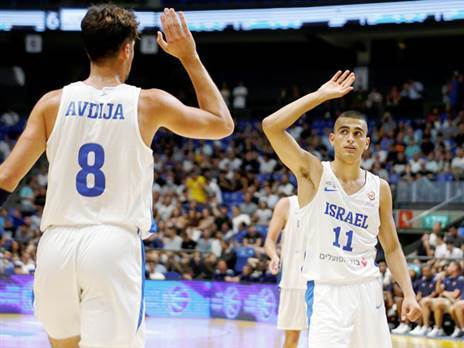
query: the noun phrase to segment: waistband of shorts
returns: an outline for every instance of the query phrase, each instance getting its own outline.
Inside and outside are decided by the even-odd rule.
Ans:
[[[93,225],[53,225],[46,228],[43,232],[44,233],[48,231],[60,230],[67,231],[65,230],[72,231],[77,231],[89,229],[101,230],[110,229],[112,228],[136,234],[141,235],[141,231],[138,227],[134,226],[121,225],[111,224],[97,224]]]
[[[367,277],[365,278],[356,278],[352,280],[345,280],[345,279],[338,281],[328,281],[314,280],[314,284],[316,285],[320,284],[321,285],[345,286],[359,285],[366,284],[374,282],[379,282],[381,278],[377,277]],[[312,280],[308,280],[309,283]]]

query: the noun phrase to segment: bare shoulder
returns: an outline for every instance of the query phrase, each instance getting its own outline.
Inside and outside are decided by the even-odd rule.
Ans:
[[[36,106],[44,109],[44,110],[56,108],[57,110],[60,104],[62,92],[62,88],[57,90],[53,90],[48,92],[41,97],[37,103]]]
[[[162,107],[168,103],[172,99],[176,98],[167,92],[160,89],[152,88],[154,89],[142,89],[140,93],[140,99],[139,101],[140,107],[151,108],[149,109]]]
[[[380,190],[379,188],[380,194],[380,205],[381,207],[385,205],[389,206],[391,209],[392,201],[392,196],[390,187],[389,183],[385,180],[381,178],[380,179]]]
[[[154,89],[142,89],[140,93],[138,109],[141,116],[149,123],[155,122],[159,125],[163,124],[163,118],[171,116],[175,109],[180,104],[179,100],[172,95],[167,92],[160,89]]]
[[[387,194],[391,195],[391,192],[389,183],[384,179],[380,178],[380,194],[381,196]]]
[[[275,207],[275,210],[278,211],[284,211],[284,212],[288,210],[289,206],[289,198],[287,197],[282,197],[284,198],[280,198]]]
[[[285,223],[288,217],[288,214],[290,206],[290,202],[288,197],[282,197],[284,198],[280,198],[276,205],[275,204],[273,215],[273,219],[276,219],[276,221],[281,221]]]

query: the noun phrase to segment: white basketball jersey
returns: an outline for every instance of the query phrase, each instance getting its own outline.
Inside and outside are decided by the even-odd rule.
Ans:
[[[299,205],[297,196],[288,196],[289,204],[288,219],[283,231],[282,230],[281,252],[282,274],[281,280],[279,285],[281,288],[294,289],[306,289],[306,279],[302,276],[301,269],[304,259],[303,230],[298,228],[297,227],[295,216],[296,211],[299,209]]]
[[[343,188],[331,168],[330,162],[323,162],[323,171],[318,190],[312,201],[297,213],[297,221],[305,236],[305,255],[302,273],[306,280],[328,283],[353,283],[379,277],[380,273],[375,263],[377,238],[380,224],[379,207],[380,185],[380,178],[366,171],[366,181],[363,187],[356,193],[349,195],[345,193]]]
[[[46,201],[41,224],[42,231],[51,226],[97,225],[101,224],[118,225],[149,231],[151,225],[152,211],[152,189],[154,169],[152,150],[143,142],[138,125],[138,100],[141,89],[124,84],[99,90],[82,82],[76,82],[64,87],[55,124],[47,144],[46,154],[49,162],[48,185]]]

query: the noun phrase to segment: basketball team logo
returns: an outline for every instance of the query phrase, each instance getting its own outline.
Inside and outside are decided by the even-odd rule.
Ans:
[[[375,198],[375,193],[374,191],[370,191],[370,193],[369,191],[367,195],[369,199],[369,200],[373,201]]]
[[[256,311],[257,321],[269,321],[272,317],[276,315],[277,301],[275,296],[271,289],[265,288],[259,292],[257,298]]]
[[[176,316],[180,315],[186,310],[190,303],[191,299],[187,289],[183,286],[176,286],[171,289],[165,294],[165,302],[168,308],[168,311],[171,315]]]
[[[240,312],[242,304],[240,294],[237,288],[233,287],[228,287],[224,293],[223,298],[224,313],[227,318],[230,319],[235,319],[238,315]]]
[[[324,191],[327,192],[333,192],[337,191],[337,189],[334,183],[330,181],[326,181],[325,184]]]
[[[368,262],[363,256],[360,262],[361,262],[362,267],[366,267]]]

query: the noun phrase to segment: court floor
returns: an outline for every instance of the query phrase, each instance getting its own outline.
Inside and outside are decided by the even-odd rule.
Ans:
[[[282,346],[282,334],[276,330],[274,325],[251,322],[216,319],[209,320],[201,319],[148,318],[146,328],[146,348],[177,348],[181,347],[198,348],[259,348],[263,347],[270,348],[277,348]],[[50,348],[46,336],[40,325],[33,316],[7,315],[0,315],[0,348]],[[430,340],[422,338],[415,338],[403,336],[395,336],[393,340],[393,347],[398,348],[464,348],[464,341]],[[307,348],[306,337],[302,335],[299,348]]]

